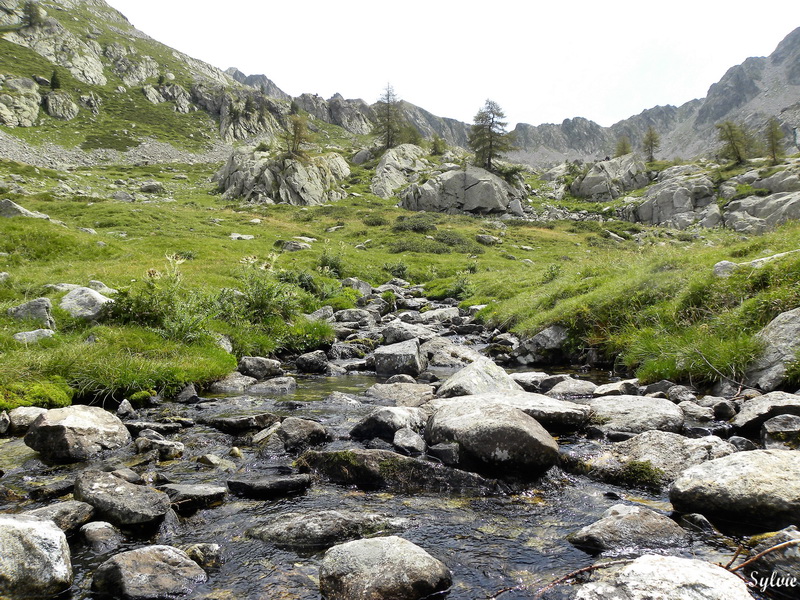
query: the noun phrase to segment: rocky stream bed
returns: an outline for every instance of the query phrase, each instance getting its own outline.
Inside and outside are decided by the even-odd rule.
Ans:
[[[600,372],[562,373],[507,369],[521,345],[513,336],[485,330],[455,305],[431,303],[397,281],[368,292],[358,309],[311,315],[334,323],[339,340],[326,352],[314,352],[283,362],[257,357],[242,358],[238,371],[204,391],[189,386],[175,399],[150,398],[140,406],[79,406],[50,410],[20,407],[0,419],[0,595],[4,598],[86,598],[325,599],[638,598],[725,599],[800,596],[800,454],[797,450],[800,395],[746,391],[734,397],[711,397],[666,381],[647,386]],[[724,568],[742,543],[750,555],[784,542],[786,546],[733,573]],[[609,560],[617,562],[546,589],[548,584],[569,573]],[[389,308],[379,294],[394,290],[399,306]]]

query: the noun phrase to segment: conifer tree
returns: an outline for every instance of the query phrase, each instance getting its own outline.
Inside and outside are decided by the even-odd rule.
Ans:
[[[42,19],[38,3],[31,0],[25,2],[23,9],[23,19],[25,24],[30,27],[35,27],[42,24]]]
[[[616,158],[628,154],[632,152],[632,145],[629,137],[624,135],[619,137],[616,145],[614,157]]]
[[[647,158],[647,162],[653,162],[655,153],[660,147],[661,141],[660,136],[654,127],[650,126],[645,134],[642,143],[642,149]]]
[[[61,88],[61,82],[60,77],[57,70],[54,69],[51,76],[50,82],[50,86],[52,90],[57,90]]]
[[[778,163],[784,155],[782,141],[784,134],[779,121],[773,117],[766,123],[765,138],[765,143],[767,152],[773,165]]]
[[[387,150],[396,146],[399,142],[400,135],[403,125],[403,119],[400,110],[400,101],[391,84],[387,84],[383,94],[378,101],[376,109],[376,123],[375,132],[383,141],[383,146]]]
[[[724,121],[724,122],[716,124],[719,140],[724,144],[720,150],[720,156],[731,160],[736,164],[742,164],[746,162],[748,149],[750,142],[746,133],[741,126],[731,121]]]
[[[514,149],[514,139],[512,134],[506,131],[507,122],[503,121],[505,114],[499,105],[488,98],[483,106],[476,115],[469,136],[468,142],[470,147],[475,154],[475,164],[492,172],[494,166],[493,161],[499,159],[506,153]]]

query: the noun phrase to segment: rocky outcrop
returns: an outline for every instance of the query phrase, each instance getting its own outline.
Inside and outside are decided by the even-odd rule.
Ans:
[[[25,437],[25,444],[39,452],[45,460],[57,462],[74,462],[86,460],[102,451],[123,447],[131,442],[130,434],[119,418],[99,407],[76,405],[68,407],[50,410],[38,418],[30,427]]]
[[[53,521],[27,515],[0,514],[0,595],[4,598],[23,598],[27,600],[46,599],[59,594],[70,587],[73,577],[70,551],[65,534]]]
[[[32,127],[37,121],[42,100],[38,90],[38,86],[33,80],[26,78],[0,75],[0,124],[12,127]]]
[[[246,75],[237,68],[232,67],[225,70],[225,73],[240,83],[257,89],[267,96],[290,102],[293,98],[278,87],[278,86],[263,74],[250,75]]]
[[[740,452],[706,462],[683,471],[670,489],[670,500],[678,512],[699,512],[712,518],[718,518],[761,527],[770,526],[783,527],[800,522],[800,452],[786,450],[755,450],[747,452]]]
[[[513,187],[497,176],[481,168],[470,166],[465,169],[455,169],[437,175],[422,184],[413,183],[400,194],[401,201],[400,205],[407,210],[441,212],[454,214],[461,213],[479,214],[483,215],[512,213],[519,217],[524,216],[521,202],[525,195],[518,189]]]
[[[328,600],[344,600],[365,599],[419,600],[447,590],[452,582],[452,575],[447,567],[418,546],[402,538],[390,536],[348,542],[334,547],[327,551],[322,560],[319,576],[321,593]]]
[[[78,116],[79,112],[79,107],[72,99],[68,93],[55,91],[46,95],[43,100],[43,106],[48,115],[56,119],[67,121],[71,120]]]
[[[374,112],[370,106],[362,100],[346,100],[339,93],[326,100],[315,94],[303,94],[293,100],[299,107],[315,117],[325,122],[340,126],[348,132],[359,135],[369,134],[373,129]]]
[[[279,138],[284,129],[289,111],[289,105],[252,90],[236,89],[232,90],[226,86],[209,84],[207,81],[193,85],[191,92],[192,101],[212,115],[219,118],[219,133],[223,140],[227,142],[258,136],[273,140]]]
[[[778,225],[787,221],[800,218],[800,192],[781,192],[764,197],[752,196],[739,200],[735,200],[727,204],[725,208],[724,222],[726,227],[738,232],[759,234],[772,229]]]
[[[722,214],[716,202],[715,185],[705,174],[673,175],[674,171],[666,170],[660,175],[658,182],[647,190],[641,203],[629,205],[623,209],[623,215],[629,220],[654,225],[660,225],[680,229],[684,229],[697,223],[704,227],[714,227],[722,224]]]
[[[421,173],[430,168],[430,163],[422,159],[427,153],[421,148],[412,144],[402,144],[385,152],[377,167],[372,181],[371,188],[374,194],[383,198],[388,198],[394,195],[399,189],[408,184],[419,179]]]
[[[213,177],[226,198],[240,198],[251,203],[282,203],[305,206],[322,204],[344,198],[346,194],[340,186],[342,180],[349,176],[350,170],[345,159],[336,153],[330,153],[303,161],[294,158],[278,159],[271,158],[259,152],[234,152],[226,165]]]
[[[598,201],[615,199],[627,192],[642,188],[650,183],[643,161],[634,154],[629,154],[616,158],[596,163],[585,175],[576,179],[571,186],[572,193],[576,196]]]

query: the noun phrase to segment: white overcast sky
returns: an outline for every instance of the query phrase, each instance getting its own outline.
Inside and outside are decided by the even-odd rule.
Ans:
[[[264,74],[290,95],[313,92],[327,98],[336,93],[374,103],[390,82],[399,97],[439,116],[470,122],[488,97],[497,102],[506,112],[510,130],[518,121],[535,125],[582,116],[606,126],[657,105],[677,105],[706,95],[709,86],[720,79],[727,69],[752,56],[767,56],[800,22],[800,0],[761,1],[675,0],[651,3],[640,0],[539,1],[407,0],[391,3],[378,0],[225,0],[107,0],[138,28],[157,40],[222,69],[235,66],[247,74]]]

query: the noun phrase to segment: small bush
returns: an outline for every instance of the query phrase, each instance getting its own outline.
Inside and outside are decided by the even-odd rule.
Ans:
[[[409,231],[419,233],[426,233],[437,230],[437,224],[439,221],[439,216],[429,213],[419,213],[409,216],[398,216],[391,230],[398,232],[402,232]]]
[[[389,223],[387,219],[381,215],[375,214],[371,214],[362,218],[362,222],[366,225],[372,227],[381,226],[385,226]]]
[[[385,271],[389,273],[393,276],[404,280],[408,278],[408,270],[409,268],[407,264],[401,261],[396,263],[384,263],[381,268]]]
[[[333,254],[327,249],[325,249],[320,257],[318,261],[318,266],[322,269],[326,269],[333,276],[337,278],[341,278],[345,276],[344,260],[340,254]]]

